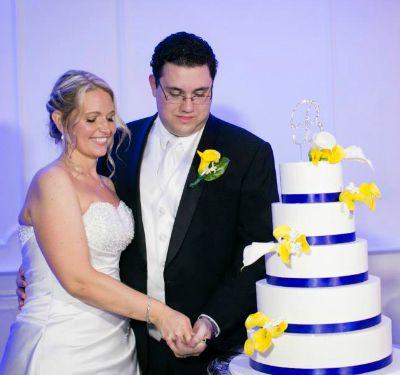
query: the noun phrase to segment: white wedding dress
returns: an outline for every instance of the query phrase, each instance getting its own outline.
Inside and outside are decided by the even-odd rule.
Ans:
[[[96,375],[105,374],[110,375],[139,374],[136,355],[134,334],[130,328],[128,319],[89,305],[71,296],[61,285],[50,269],[37,243],[33,228],[29,226],[20,226],[23,264],[28,285],[26,289],[27,297],[25,304],[12,326],[0,368],[0,375],[62,375]],[[83,216],[92,266],[99,271],[119,280],[119,256],[133,238],[133,217],[130,209],[121,201],[117,208],[106,202],[93,202]]]

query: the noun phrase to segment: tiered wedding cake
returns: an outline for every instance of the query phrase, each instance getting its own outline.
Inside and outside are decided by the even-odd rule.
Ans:
[[[391,320],[381,314],[380,281],[378,277],[368,274],[367,240],[356,238],[353,201],[361,200],[359,190],[353,188],[353,199],[346,200],[346,193],[338,201],[343,188],[341,163],[317,162],[286,163],[280,166],[281,202],[272,204],[273,228],[280,228],[276,244],[254,244],[245,251],[244,265],[250,264],[262,253],[275,252],[266,256],[266,279],[256,283],[258,311],[264,318],[251,316],[246,323],[249,334],[246,351],[250,357],[243,366],[243,358],[236,358],[229,367],[232,374],[248,374],[257,373],[294,375],[309,375],[359,374],[375,371],[380,374],[393,374],[400,373],[399,365],[392,364]],[[375,196],[372,192],[366,203],[373,206]],[[260,328],[266,328],[265,334],[254,335]],[[265,322],[265,317],[283,320],[278,321]],[[301,240],[304,234],[307,242]],[[253,371],[245,371],[250,366]]]

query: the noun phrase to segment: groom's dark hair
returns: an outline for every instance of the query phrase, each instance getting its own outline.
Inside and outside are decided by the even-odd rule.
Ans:
[[[216,74],[218,62],[212,49],[206,41],[200,37],[186,32],[180,32],[170,35],[163,40],[156,46],[150,63],[157,87],[162,74],[162,68],[167,63],[171,63],[180,66],[193,67],[207,65],[212,79],[213,81]]]

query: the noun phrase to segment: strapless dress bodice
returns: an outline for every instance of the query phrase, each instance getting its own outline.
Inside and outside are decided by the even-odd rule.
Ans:
[[[119,280],[119,260],[122,252],[132,240],[134,233],[134,226],[132,213],[130,209],[124,202],[120,201],[119,205],[116,207],[107,202],[93,202],[82,216],[84,226],[87,239],[89,255],[92,266],[99,271],[115,278]],[[52,292],[56,298],[68,298],[68,294],[61,286],[49,267],[42,253],[36,240],[33,227],[29,226],[21,225],[19,230],[22,252],[22,263],[28,285],[27,290],[27,294],[28,298],[26,302],[29,303],[31,298],[36,297],[40,294]]]

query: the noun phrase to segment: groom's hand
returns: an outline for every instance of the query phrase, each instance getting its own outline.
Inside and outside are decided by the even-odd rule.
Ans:
[[[207,348],[206,339],[210,339],[212,337],[213,329],[212,325],[210,321],[206,319],[198,319],[193,327],[194,334],[189,343],[179,339],[174,342],[168,344],[173,351],[176,357],[181,358],[185,358],[191,356],[198,356]]]

